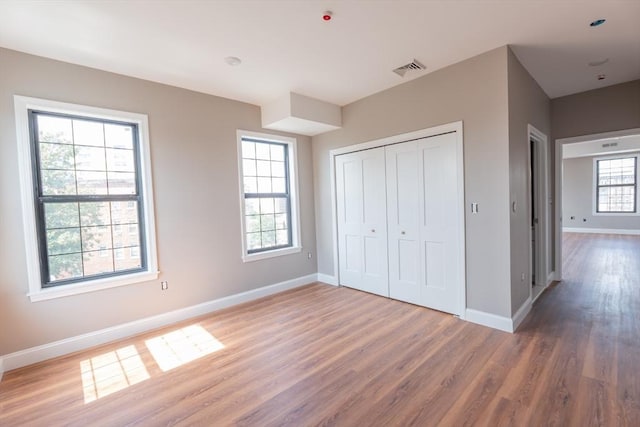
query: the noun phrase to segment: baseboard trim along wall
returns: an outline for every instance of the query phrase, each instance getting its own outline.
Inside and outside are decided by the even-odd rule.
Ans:
[[[604,234],[611,234],[634,235],[640,235],[640,229],[609,229],[593,228],[563,227],[563,232],[585,233]]]
[[[4,372],[33,364],[49,359],[135,335],[232,306],[281,292],[315,282],[319,280],[317,273],[308,275],[210,301],[203,303],[119,325],[65,339],[12,353],[0,357],[0,381]]]
[[[497,315],[477,310],[467,308],[465,312],[465,320],[480,325],[489,327],[511,333],[515,331],[525,318],[530,311],[532,306],[531,298],[529,297],[516,312],[512,318]]]
[[[321,273],[318,273],[317,281],[336,286],[340,285],[339,284],[337,278],[334,276]]]

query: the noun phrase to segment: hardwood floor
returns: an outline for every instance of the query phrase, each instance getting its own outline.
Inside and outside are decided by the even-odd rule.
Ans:
[[[314,284],[149,333],[7,373],[0,385],[0,426],[106,425],[307,426],[316,425],[379,426],[640,426],[640,236],[566,234],[564,242],[564,281],[542,294],[517,334],[508,334],[462,321],[449,315],[344,288]]]

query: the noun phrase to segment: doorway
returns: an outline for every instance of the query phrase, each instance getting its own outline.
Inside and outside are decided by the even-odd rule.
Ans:
[[[528,152],[529,162],[529,179],[528,192],[530,227],[530,258],[529,267],[531,282],[531,300],[535,301],[552,280],[549,270],[550,264],[550,245],[551,237],[549,224],[551,216],[551,200],[549,196],[548,179],[548,140],[546,135],[529,124],[529,148]]]

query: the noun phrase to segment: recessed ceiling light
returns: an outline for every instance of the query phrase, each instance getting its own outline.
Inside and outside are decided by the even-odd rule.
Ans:
[[[609,58],[605,58],[603,59],[589,62],[588,65],[593,67],[603,65],[609,62]]]
[[[589,25],[592,27],[596,27],[601,25],[605,23],[606,19],[599,19],[592,21]]]
[[[601,74],[597,76],[597,80],[603,80],[607,77],[606,76],[605,74]]]
[[[229,56],[224,59],[227,64],[231,66],[235,66],[240,65],[242,61],[241,60],[240,58],[232,56]]]

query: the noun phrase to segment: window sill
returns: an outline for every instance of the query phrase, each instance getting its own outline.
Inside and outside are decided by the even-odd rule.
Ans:
[[[640,216],[640,213],[636,212],[593,212],[593,216],[624,216]]]
[[[145,271],[124,276],[114,277],[94,280],[81,283],[72,284],[55,287],[41,289],[37,291],[27,294],[32,302],[41,301],[70,296],[85,293],[138,283],[157,279],[159,272],[149,272]]]
[[[297,253],[301,252],[302,248],[303,247],[297,246],[292,247],[262,252],[251,254],[245,254],[242,258],[243,262],[249,262],[281,256]]]

